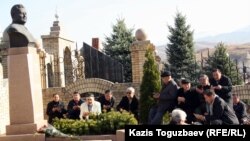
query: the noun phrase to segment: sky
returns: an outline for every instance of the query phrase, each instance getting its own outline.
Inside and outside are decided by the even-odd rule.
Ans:
[[[223,33],[227,33],[250,26],[250,0],[35,0],[1,0],[0,9],[0,33],[11,23],[10,10],[13,5],[20,3],[24,5],[27,11],[27,21],[26,26],[36,39],[40,39],[41,35],[49,35],[50,28],[55,20],[55,13],[59,14],[59,20],[65,31],[70,39],[80,44],[83,42],[90,44],[93,37],[99,37],[101,41],[105,41],[105,37],[108,36],[112,33],[112,25],[116,24],[116,20],[123,17],[128,28],[133,28],[134,32],[139,28],[144,29],[150,41],[157,46],[158,45],[165,45],[168,41],[167,37],[169,34],[167,26],[173,26],[176,13],[178,11],[185,15],[187,23],[191,26],[191,30],[193,30],[195,39],[207,36],[212,36]]]

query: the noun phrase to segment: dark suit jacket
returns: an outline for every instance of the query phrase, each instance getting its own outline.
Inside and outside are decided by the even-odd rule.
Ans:
[[[196,90],[192,88],[189,90],[185,92],[183,88],[180,88],[177,92],[177,97],[183,97],[185,98],[185,102],[179,103],[177,105],[178,108],[180,108],[186,112],[187,116],[187,122],[190,123],[193,121],[195,121],[195,118],[193,114],[198,107],[199,109],[200,101],[199,96],[200,94],[196,92]]]
[[[118,112],[121,108],[129,112],[133,113],[136,118],[138,118],[138,110],[139,102],[137,98],[135,97],[137,96],[134,96],[131,103],[129,103],[129,100],[127,96],[123,96],[122,99],[117,106],[117,108]]]
[[[235,114],[233,110],[234,109],[231,109],[223,99],[217,96],[216,97],[214,100],[213,107],[213,115],[210,116],[210,115],[205,116],[206,120],[209,124],[210,121],[210,123],[216,120],[221,120],[222,122],[222,124],[239,124],[239,122],[236,115]]]
[[[81,119],[79,117],[80,113],[80,109],[78,109],[74,110],[73,107],[76,106],[82,106],[80,105],[84,102],[81,98],[80,101],[77,103],[72,99],[68,104],[67,108],[68,112],[68,118],[73,119]]]
[[[220,80],[218,81],[216,81],[216,80],[212,78],[211,80],[210,78],[210,83],[212,86],[216,86],[221,85],[222,87],[223,88],[219,90],[215,90],[215,93],[219,96],[224,100],[225,100],[225,102],[229,103],[232,98],[231,95],[232,85],[231,81],[227,76],[223,75],[222,75]]]
[[[247,118],[248,116],[247,115],[246,104],[242,101],[240,99],[239,103],[238,103],[234,105],[233,104],[233,108],[238,119],[240,123],[243,123],[243,119]]]
[[[63,114],[66,114],[66,109],[64,107],[64,103],[61,101],[58,102],[52,101],[48,103],[47,108],[46,114],[49,116],[48,123],[49,123],[51,124],[53,119],[57,117],[58,119],[59,117],[59,119],[64,117]],[[55,107],[56,107],[60,109],[61,110],[53,112],[53,110],[51,110]]]
[[[101,104],[101,107],[103,111],[103,107],[104,105],[108,105],[111,107],[107,109],[106,108],[107,112],[111,110],[111,108],[113,108],[115,101],[114,97],[111,97],[111,99],[109,101],[105,99],[105,97],[103,94],[102,96],[98,98],[98,100]]]

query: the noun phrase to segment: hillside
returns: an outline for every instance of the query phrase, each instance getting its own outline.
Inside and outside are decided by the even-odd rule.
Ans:
[[[246,27],[232,32],[220,34],[213,36],[209,36],[197,39],[196,41],[199,42],[222,42],[230,44],[241,44],[245,43],[250,42],[250,26],[248,26]]]
[[[248,52],[250,53],[250,41],[249,43],[239,44],[226,44],[228,53],[229,53],[231,59],[236,59],[240,61],[245,57]],[[203,42],[199,42],[195,44],[196,58],[197,61],[200,61],[202,55],[205,59],[208,55],[208,54],[212,54],[214,51],[215,50],[214,47],[216,44],[214,43]],[[165,49],[166,45],[156,46],[157,53],[161,58],[161,59],[164,63],[166,60],[166,56]]]
[[[208,48],[213,48],[216,44],[217,43],[202,42],[198,42],[194,44],[195,48],[195,51],[206,50]],[[166,60],[166,55],[165,51],[166,45],[159,45],[161,46],[156,46],[157,53],[161,58],[161,59],[164,63]]]
[[[231,59],[236,60],[236,59],[240,62],[246,57],[247,53],[250,53],[250,43],[244,43],[246,44],[241,44],[235,45],[237,44],[233,45],[234,44],[229,45],[225,44],[227,45],[227,50],[229,54]],[[208,54],[212,54],[215,50],[215,48],[211,48],[207,49],[202,49],[197,51],[196,54],[196,58],[198,61],[201,60],[201,56],[205,58],[207,58]]]

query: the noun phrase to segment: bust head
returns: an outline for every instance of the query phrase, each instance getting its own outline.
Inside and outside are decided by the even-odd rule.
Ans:
[[[11,12],[12,22],[5,30],[3,34],[3,40],[6,44],[6,48],[12,47],[10,48],[17,47],[25,47],[29,46],[31,47],[35,47],[39,48],[39,45],[32,35],[24,25],[25,24],[27,20],[27,16],[26,11],[23,5],[21,4],[16,4],[11,8]]]
[[[27,19],[27,14],[25,9],[23,5],[21,4],[17,4],[15,5],[11,8],[11,12],[12,22],[15,23],[22,24],[24,25],[26,23]]]

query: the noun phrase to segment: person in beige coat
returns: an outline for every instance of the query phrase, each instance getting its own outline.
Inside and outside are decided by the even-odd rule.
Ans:
[[[86,101],[85,102],[81,104],[80,109],[80,119],[88,119],[88,118],[90,114],[91,112],[91,114],[95,114],[97,115],[101,113],[101,106],[100,102],[96,101],[95,102],[94,96],[95,95],[91,94],[86,97]]]

